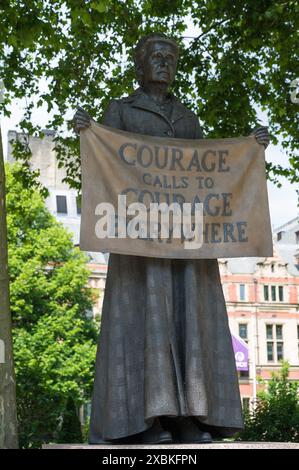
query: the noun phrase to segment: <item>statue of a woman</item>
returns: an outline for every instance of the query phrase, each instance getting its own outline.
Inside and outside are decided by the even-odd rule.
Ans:
[[[90,429],[90,443],[122,442],[130,436],[132,441],[142,443],[185,442],[210,442],[213,436],[229,436],[241,429],[243,425],[238,382],[226,310],[219,273],[217,260],[183,260],[150,258],[145,257],[110,254],[102,317],[92,405]],[[174,80],[178,58],[178,48],[175,42],[162,34],[154,33],[144,37],[138,42],[135,52],[136,73],[140,87],[130,96],[117,100],[112,100],[105,114],[103,124],[125,131],[155,136],[191,139],[199,139],[203,137],[196,115],[186,108],[167,90]],[[75,116],[75,128],[77,132],[91,124],[89,115],[80,107]],[[266,146],[269,141],[267,128],[260,128],[254,132],[258,142]]]

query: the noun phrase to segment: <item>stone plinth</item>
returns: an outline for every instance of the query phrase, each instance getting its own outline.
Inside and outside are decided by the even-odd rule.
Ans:
[[[175,444],[153,445],[98,445],[76,444],[47,444],[43,445],[43,449],[70,449],[77,450],[75,449],[96,450],[114,450],[119,449],[123,450],[128,449],[128,450],[137,449],[143,450],[148,449],[162,449],[166,450],[179,449],[191,450],[228,449],[299,449],[299,443],[281,442],[216,442],[208,444]]]

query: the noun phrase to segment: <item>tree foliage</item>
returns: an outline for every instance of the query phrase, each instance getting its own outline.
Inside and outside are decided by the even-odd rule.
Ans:
[[[91,392],[95,354],[96,333],[93,321],[86,317],[86,312],[91,309],[92,303],[91,293],[86,287],[88,276],[85,256],[73,244],[71,235],[54,218],[48,211],[40,194],[31,188],[26,188],[18,172],[20,164],[12,167],[7,166],[7,210],[11,303],[17,390],[17,399],[20,439],[22,447],[37,446],[42,442],[55,439],[59,430],[60,422],[68,397],[72,397],[77,407],[89,399]]]
[[[62,419],[62,423],[58,438],[59,443],[82,443],[83,439],[80,420],[79,421],[78,412],[75,403],[72,397],[69,396],[66,403],[65,409],[63,413]]]
[[[181,52],[178,76],[174,88],[175,93],[198,114],[208,137],[246,136],[257,123],[257,104],[268,114],[273,143],[280,139],[287,155],[280,165],[268,164],[268,176],[274,180],[279,175],[285,175],[293,182],[298,181],[298,105],[290,101],[290,83],[299,76],[298,49],[299,4],[297,0],[236,0],[154,0],[2,0],[0,8],[0,74],[4,79],[7,94],[2,106],[5,113],[9,114],[9,104],[13,98],[27,98],[27,108],[20,127],[30,133],[41,131],[31,120],[32,109],[45,104],[52,114],[47,126],[57,130],[57,147],[60,163],[68,168],[68,183],[79,186],[78,138],[71,132],[63,134],[65,113],[80,104],[98,121],[109,100],[131,92],[134,85],[134,72],[132,62],[132,50],[140,36],[154,30],[168,33],[179,41]],[[185,40],[187,22],[194,24],[198,31],[194,38]]]
[[[254,441],[299,442],[299,383],[288,380],[289,370],[289,365],[284,363],[279,374],[273,374],[271,380],[269,381],[267,389],[259,394],[257,405],[253,410],[247,410],[245,413],[245,430],[240,434],[238,439],[246,441]]]
[[[18,448],[17,424],[16,403],[16,393],[12,339],[11,316],[9,296],[8,248],[7,239],[6,206],[6,190],[5,171],[2,144],[1,127],[0,130],[0,449],[7,449]]]

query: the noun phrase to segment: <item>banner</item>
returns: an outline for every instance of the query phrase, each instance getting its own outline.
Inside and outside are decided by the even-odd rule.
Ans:
[[[248,363],[249,355],[248,346],[244,340],[238,336],[233,334],[231,334],[234,353],[235,357],[236,365],[236,369],[239,371],[248,371],[249,367]]]
[[[125,132],[92,122],[90,127],[81,132],[82,201],[80,245],[82,250],[107,252],[163,258],[203,259],[227,257],[264,257],[272,255],[272,240],[266,184],[264,148],[256,142],[254,136],[226,139],[210,139],[196,140],[155,137]]]

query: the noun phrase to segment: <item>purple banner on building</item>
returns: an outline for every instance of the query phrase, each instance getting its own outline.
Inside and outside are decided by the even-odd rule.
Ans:
[[[236,369],[239,371],[248,371],[248,345],[239,336],[232,334],[231,333],[236,365]]]

